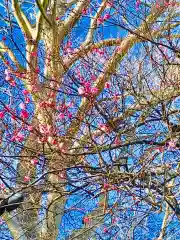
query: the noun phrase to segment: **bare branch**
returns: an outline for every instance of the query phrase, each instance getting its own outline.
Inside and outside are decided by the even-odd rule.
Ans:
[[[21,9],[19,5],[18,0],[12,0],[12,5],[13,13],[19,25],[24,33],[25,33],[28,38],[32,38],[33,36],[33,30],[31,25],[29,21]]]
[[[45,0],[42,5],[39,1],[40,0],[36,0],[36,3],[41,13],[41,14],[43,17],[51,27],[52,25],[52,23],[47,16],[45,11],[44,6]],[[37,24],[38,25],[39,25],[38,21]],[[39,17],[40,19],[40,16]]]
[[[62,25],[59,29],[59,33],[61,37],[61,39],[63,39],[65,35],[66,37],[67,32],[69,32],[73,27],[79,19],[81,17],[82,11],[85,8],[90,4],[90,2],[86,0],[81,0],[80,2],[79,0],[76,6],[72,11],[67,19],[65,19]]]
[[[170,212],[170,208],[168,204],[166,202],[166,206],[165,215],[164,216],[162,225],[160,234],[158,238],[156,239],[159,240],[163,240],[166,233],[167,223],[168,225],[168,219]]]
[[[4,55],[4,54],[2,53],[7,52],[10,58],[15,65],[16,65],[17,69],[17,70],[21,71],[23,68],[23,67],[19,62],[15,56],[12,50],[10,50],[10,48],[6,46],[7,45],[3,42],[0,42],[0,55],[2,59],[4,59],[5,62]]]

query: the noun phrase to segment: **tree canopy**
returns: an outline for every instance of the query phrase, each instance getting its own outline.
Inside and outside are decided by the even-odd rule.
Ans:
[[[0,212],[1,216],[0,229],[1,239],[36,239],[40,240],[57,239],[136,239],[176,239],[179,234],[180,206],[179,188],[180,178],[180,162],[179,158],[180,144],[180,47],[179,42],[180,4],[173,0],[53,0],[2,0],[0,4],[0,144]]]

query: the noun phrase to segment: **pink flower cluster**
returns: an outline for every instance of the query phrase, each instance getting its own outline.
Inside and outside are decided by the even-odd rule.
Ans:
[[[64,50],[66,54],[74,52],[73,48],[72,47],[72,43],[73,42],[69,41],[65,44],[64,49]]]
[[[97,25],[103,24],[104,22],[105,21],[111,18],[111,15],[109,13],[105,14],[102,18],[102,16],[97,19]]]
[[[12,142],[16,141],[17,142],[23,142],[25,140],[25,136],[20,132],[15,132],[12,138],[11,139]]]
[[[56,135],[56,130],[50,125],[43,124],[39,124],[39,130],[41,134],[41,137],[39,137],[38,142],[41,143],[46,143],[48,142],[53,145],[57,145],[58,143],[54,136]]]
[[[111,131],[110,127],[105,124],[99,124],[99,129],[102,131],[106,133],[110,133]]]
[[[4,111],[0,111],[0,119],[3,119],[5,115],[5,112]]]
[[[31,164],[33,165],[37,165],[38,163],[38,159],[35,158],[31,160]]]
[[[94,47],[93,52],[97,53],[101,55],[104,55],[105,52],[104,51],[97,48],[95,48]]]
[[[78,90],[79,95],[82,96],[86,97],[91,96],[97,95],[98,91],[99,91],[97,87],[92,87],[90,82],[85,81],[81,81],[81,84],[84,86],[79,87]]]
[[[66,118],[64,117],[69,117],[67,118],[71,119],[73,115],[72,114],[69,110],[72,106],[73,108],[74,103],[72,102],[71,102],[67,104],[66,103],[64,104],[59,104],[61,105],[57,106],[57,110],[60,112],[58,116],[57,115],[57,119],[62,120]]]
[[[82,86],[84,87],[79,87],[78,90],[79,95],[82,96],[88,97],[89,96],[96,95],[98,92],[98,88],[96,87],[86,87]]]

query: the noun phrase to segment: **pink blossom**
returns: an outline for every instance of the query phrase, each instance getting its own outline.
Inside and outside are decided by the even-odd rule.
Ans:
[[[67,114],[68,118],[72,118],[72,113],[69,113]]]
[[[96,76],[94,75],[91,76],[92,81],[95,81],[96,80]]]
[[[62,113],[61,112],[58,116],[58,119],[63,120],[65,117],[66,116]]]
[[[108,89],[109,89],[111,85],[109,84],[111,83],[106,82],[105,84],[105,88]]]
[[[72,53],[73,51],[73,49],[71,48],[67,48],[64,50],[68,53]]]
[[[24,182],[29,182],[30,181],[30,177],[28,176],[24,176]]]
[[[32,159],[31,162],[31,164],[36,165],[38,164],[38,159]]]
[[[66,179],[66,174],[64,173],[60,173],[59,175],[60,179]]]
[[[114,141],[114,144],[118,145],[121,144],[121,139],[120,141],[119,137],[116,137]]]
[[[83,9],[82,12],[82,14],[86,15],[87,13],[87,9]]]
[[[14,87],[15,85],[16,87],[16,82],[15,81],[11,81],[10,84],[10,85]]]
[[[0,189],[4,189],[3,190],[5,189],[5,185],[3,183],[1,184],[0,185]]]
[[[23,134],[19,132],[15,137],[15,140],[19,142],[23,142],[24,140],[25,139]]]
[[[105,190],[109,189],[110,185],[108,183],[104,183],[103,189],[104,188]]]
[[[89,83],[91,82],[84,82],[83,84],[85,88],[89,88],[91,84]]]
[[[27,106],[23,103],[20,103],[19,106],[20,109],[25,109],[26,107]]]
[[[104,21],[103,17],[99,17],[97,20],[97,25],[99,25],[103,23]]]
[[[55,139],[53,139],[51,143],[51,144],[56,145],[57,145],[57,140]]]
[[[96,87],[92,87],[91,90],[92,95],[93,94],[97,94],[98,92],[98,88]]]
[[[4,112],[2,111],[0,111],[0,119],[3,119],[4,117]]]
[[[104,233],[107,233],[108,231],[109,230],[105,227],[103,230]]]
[[[16,137],[14,136],[13,137],[12,135],[11,140],[13,143],[16,139]]]
[[[112,224],[115,224],[117,221],[117,219],[115,218],[112,219]]]
[[[168,3],[172,6],[176,6],[177,3],[174,1],[172,3]]]
[[[25,89],[21,92],[25,95],[29,94],[28,90]]]
[[[39,67],[36,67],[35,72],[37,73],[41,72],[40,71]]]
[[[105,124],[99,124],[99,128],[104,132],[109,133],[110,132],[110,128]]]
[[[66,153],[66,149],[61,149],[62,154],[63,153]]]
[[[30,125],[28,125],[27,128],[28,131],[32,131],[33,129],[34,128]]]
[[[28,97],[25,98],[25,103],[28,104],[26,103],[30,103],[30,98]]]
[[[84,95],[85,94],[85,90],[84,87],[79,87],[78,90],[79,95]]]
[[[70,41],[68,41],[65,46],[65,48],[70,48],[72,46],[72,42]]]
[[[36,57],[37,57],[37,52],[35,51],[36,52],[31,52],[31,56]]]
[[[104,19],[105,20],[107,20],[111,18],[111,15],[109,14],[105,14]]]
[[[90,221],[89,217],[84,217],[83,219],[84,223],[89,223]]]
[[[22,109],[21,113],[21,117],[25,119],[27,119],[29,116],[28,112],[26,110]]]

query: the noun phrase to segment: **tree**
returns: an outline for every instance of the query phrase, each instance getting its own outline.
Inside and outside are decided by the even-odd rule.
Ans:
[[[139,233],[147,235],[150,228],[147,222],[158,212],[164,212],[162,226],[157,235],[159,240],[170,234],[171,223],[175,225],[180,218],[179,195],[179,111],[178,107],[179,87],[179,3],[172,1],[128,1],[88,0],[29,1],[5,0],[2,5],[1,24],[1,82],[0,113],[1,135],[1,179],[6,191],[23,194],[24,200],[15,211],[5,212],[2,216],[14,239],[56,239],[61,225],[59,239],[69,235],[63,232],[63,221],[68,221],[68,228],[75,231],[69,234],[70,239],[104,239],[108,238],[137,239]],[[83,219],[82,225],[79,219]]]

